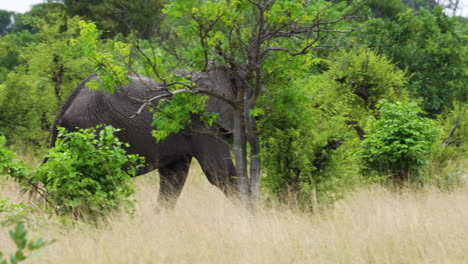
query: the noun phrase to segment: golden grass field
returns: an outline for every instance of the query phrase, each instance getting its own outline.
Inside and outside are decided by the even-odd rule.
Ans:
[[[71,230],[59,225],[56,219],[47,219],[45,215],[36,215],[29,223],[30,237],[43,237],[47,239],[56,239],[55,243],[40,250],[40,255],[24,263],[58,263],[62,264],[81,263],[275,263],[452,263],[468,263],[468,186],[449,193],[431,189],[420,191],[408,190],[397,193],[378,187],[368,187],[359,189],[330,209],[320,214],[303,214],[279,208],[261,209],[257,214],[252,215],[233,204],[217,189],[207,182],[195,165],[175,210],[156,212],[158,182],[156,173],[138,177],[135,182],[139,188],[136,195],[138,202],[136,216],[132,219],[127,216],[114,216],[107,227],[98,229],[87,226],[77,227]],[[0,250],[9,255],[14,248],[7,234],[9,228],[0,228]],[[18,191],[12,183],[0,187],[0,198],[19,199]]]

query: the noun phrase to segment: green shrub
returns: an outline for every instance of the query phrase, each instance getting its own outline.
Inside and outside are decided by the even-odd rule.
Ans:
[[[127,155],[124,148],[129,145],[121,142],[113,134],[119,130],[109,126],[105,127],[99,126],[97,128],[81,129],[77,132],[68,132],[63,128],[58,128],[58,136],[54,146],[47,155],[48,161],[35,172],[35,181],[43,184],[47,201],[51,204],[58,215],[69,215],[75,218],[94,221],[105,220],[112,210],[118,209],[122,206],[129,211],[133,206],[133,201],[128,197],[135,192],[131,177],[135,175],[137,169],[142,163],[142,159],[135,155]]]
[[[263,116],[259,123],[262,148],[261,156],[263,169],[265,174],[262,180],[262,187],[270,197],[279,202],[305,211],[313,211],[331,204],[345,194],[352,186],[358,171],[353,153],[356,143],[356,134],[346,125],[345,117],[334,114],[333,109],[324,107],[312,107],[317,103],[306,88],[293,86],[278,86],[278,89],[270,89],[261,100],[262,109],[256,109]]]
[[[430,162],[430,155],[440,134],[433,121],[422,116],[422,111],[416,103],[412,102],[400,102],[392,103],[385,101],[380,101],[378,105],[380,118],[369,122],[369,127],[365,139],[362,144],[362,149],[360,153],[363,161],[370,169],[376,171],[382,175],[391,175],[391,178],[397,182],[402,182],[403,180],[418,181],[423,180],[424,170]]]

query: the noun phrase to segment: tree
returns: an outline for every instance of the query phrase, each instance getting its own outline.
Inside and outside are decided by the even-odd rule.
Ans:
[[[37,40],[38,36],[37,34],[34,34],[26,30],[18,32],[10,33],[0,38],[0,83],[3,83],[7,78],[8,72],[13,70],[17,66],[21,63],[20,56],[24,49],[33,42]]]
[[[124,35],[128,35],[132,31],[136,32],[138,36],[147,39],[155,36],[159,31],[159,27],[162,21],[162,17],[161,9],[168,0],[141,0],[137,1],[115,0],[62,0],[68,15],[73,16],[77,15],[87,20],[95,22],[100,29],[103,30],[103,37],[112,37],[120,33]]]
[[[319,77],[306,74],[287,83],[269,87],[259,99],[258,109],[253,110],[261,117],[257,122],[260,137],[262,166],[262,188],[267,197],[292,207],[306,211],[316,211],[331,204],[349,190],[357,180],[359,175],[356,157],[352,153],[356,151],[359,140],[357,136],[346,121],[348,118],[334,105],[326,97],[332,98],[337,104],[344,101],[329,90],[324,88],[322,82],[318,81]]]
[[[287,82],[268,88],[260,98],[259,105],[261,118],[258,122],[261,139],[262,153],[262,166],[266,172],[263,178],[264,188],[269,194],[280,201],[308,210],[316,210],[333,202],[349,190],[359,178],[359,163],[356,154],[362,141],[366,139],[368,118],[380,115],[377,108],[378,101],[385,99],[392,102],[405,99],[404,85],[408,82],[404,72],[398,69],[384,56],[375,54],[370,49],[363,49],[334,51],[326,60],[316,59],[312,62],[328,69],[319,74],[304,73]],[[306,66],[314,69],[314,64]]]
[[[197,93],[208,94],[224,101],[232,106],[234,119],[233,146],[241,199],[246,206],[252,207],[257,199],[260,173],[260,146],[257,123],[251,112],[256,106],[260,95],[271,85],[281,85],[278,80],[288,80],[298,68],[297,60],[311,59],[315,56],[309,51],[336,47],[335,41],[340,33],[350,33],[358,28],[349,26],[349,17],[344,15],[348,10],[345,5],[334,5],[324,1],[278,1],[264,0],[260,1],[241,0],[237,1],[171,1],[163,11],[169,16],[168,22],[174,27],[172,36],[179,42],[170,53],[187,61],[194,69],[209,70],[211,64],[223,65],[229,70],[236,92],[236,98],[228,98],[220,94],[214,94],[208,90],[191,90]],[[337,27],[348,28],[338,30]]]
[[[37,4],[32,6],[31,10],[23,14],[19,13],[14,13],[13,22],[11,32],[19,32],[25,30],[27,30],[33,33],[38,33],[38,28],[34,24],[34,18],[44,18],[50,13],[59,13],[63,12],[63,5],[56,3],[50,2],[43,3]]]
[[[409,10],[399,14],[396,21],[384,20],[380,23],[374,23],[359,33],[358,41],[360,45],[364,44],[373,49],[379,54],[383,54],[390,58],[401,69],[406,71],[410,77],[408,88],[413,98],[422,98],[424,102],[422,106],[424,111],[433,116],[451,108],[454,101],[467,101],[468,91],[465,84],[468,77],[467,73],[468,41],[467,27],[460,24],[456,17],[450,17],[445,14],[440,6],[436,6],[432,11],[422,9],[416,12]]]
[[[7,35],[0,40],[0,46],[7,48],[1,51],[6,53],[4,59],[7,66],[5,70],[6,74],[5,79],[0,85],[0,133],[7,136],[10,144],[14,142],[21,143],[27,140],[37,146],[43,146],[48,144],[48,133],[57,112],[64,99],[84,76],[88,75],[93,71],[92,66],[83,57],[81,51],[70,45],[79,32],[78,27],[78,18],[67,18],[60,14],[50,14],[43,18],[34,18],[32,24],[38,32],[33,35],[27,31]]]

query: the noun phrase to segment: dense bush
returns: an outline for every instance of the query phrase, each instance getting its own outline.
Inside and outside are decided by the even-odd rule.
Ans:
[[[370,122],[365,139],[362,144],[361,156],[364,162],[369,169],[376,171],[382,175],[391,175],[393,179],[399,182],[404,180],[415,181],[420,180],[424,170],[430,162],[430,155],[439,137],[440,131],[435,127],[435,123],[431,120],[422,116],[422,111],[416,103],[412,102],[399,102],[393,103],[382,101],[378,105],[380,117]]]
[[[259,125],[262,147],[261,157],[265,175],[262,182],[263,189],[277,201],[305,210],[316,210],[320,207],[326,206],[342,196],[346,191],[350,190],[358,171],[352,151],[355,146],[355,133],[346,125],[344,117],[333,113],[332,109],[323,109],[319,107],[310,107],[317,103],[311,96],[312,90],[292,85],[288,87],[278,87],[278,89],[271,89],[261,101],[263,106],[262,110],[257,110],[262,116]]]
[[[132,209],[133,201],[128,197],[135,192],[130,178],[136,174],[136,170],[142,164],[142,159],[135,155],[126,155],[125,148],[128,144],[120,142],[113,134],[120,130],[109,127],[97,126],[97,128],[81,129],[77,132],[68,132],[63,128],[59,128],[55,147],[51,149],[48,155],[48,161],[37,170],[34,177],[35,181],[42,183],[45,190],[45,197],[59,215],[70,215],[76,218],[95,221],[106,217],[110,212],[123,206],[127,209]]]

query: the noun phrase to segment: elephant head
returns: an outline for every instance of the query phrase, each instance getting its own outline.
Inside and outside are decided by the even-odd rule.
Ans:
[[[226,131],[232,133],[234,129],[233,110],[233,106],[227,102],[228,100],[233,101],[236,99],[237,90],[236,86],[238,82],[230,69],[224,66],[213,66],[202,72],[194,72],[191,76],[192,81],[196,84],[195,89],[209,96],[205,110],[208,112],[218,113],[219,115],[218,120],[215,122],[222,127]]]

